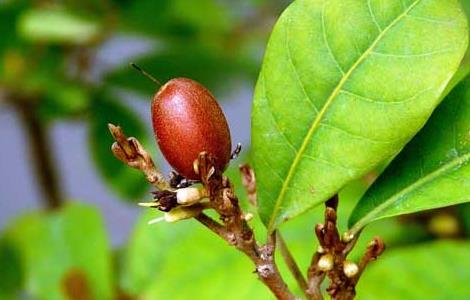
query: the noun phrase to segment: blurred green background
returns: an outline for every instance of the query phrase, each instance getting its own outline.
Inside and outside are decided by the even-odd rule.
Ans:
[[[247,259],[193,221],[149,226],[145,222],[159,213],[137,209],[135,202],[150,200],[150,190],[142,175],[118,162],[110,152],[112,140],[105,125],[109,122],[121,125],[127,133],[140,139],[166,174],[170,170],[158,153],[151,131],[149,106],[151,97],[158,87],[127,66],[133,60],[162,81],[181,76],[196,79],[214,92],[226,112],[232,131],[233,143],[242,142],[245,151],[228,172],[236,185],[240,186],[236,165],[249,159],[251,95],[269,33],[277,17],[290,1],[278,0],[108,0],[54,1],[0,0],[0,299],[270,299],[270,295],[252,273],[253,267]],[[356,260],[374,234],[382,236],[389,247],[385,256],[367,272],[359,287],[360,299],[469,299],[470,255],[470,205],[454,207],[379,222],[367,228],[353,256]],[[306,269],[315,245],[312,226],[322,218],[322,207],[283,226],[282,230],[302,268]],[[340,223],[344,230],[348,214],[360,196],[375,177],[375,173],[348,186],[341,192]],[[283,264],[278,262],[292,290],[298,290]],[[260,237],[265,236],[260,220],[253,220],[253,226]],[[250,210],[243,192],[239,189],[243,205]]]

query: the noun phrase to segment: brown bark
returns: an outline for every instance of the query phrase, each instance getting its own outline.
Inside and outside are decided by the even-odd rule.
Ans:
[[[34,101],[18,97],[12,97],[11,103],[16,110],[27,136],[30,147],[28,147],[30,152],[31,161],[34,166],[35,173],[41,190],[44,195],[44,200],[48,209],[55,209],[60,207],[64,200],[63,192],[60,186],[60,182],[58,172],[53,160],[54,155],[46,128],[45,124],[38,117]]]

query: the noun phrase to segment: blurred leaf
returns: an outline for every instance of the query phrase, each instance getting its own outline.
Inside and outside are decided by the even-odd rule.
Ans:
[[[12,224],[6,232],[7,238],[14,242],[16,247],[20,250],[22,263],[25,273],[26,289],[34,299],[66,299],[66,291],[78,293],[75,299],[83,299],[78,297],[86,293],[94,299],[111,299],[112,294],[111,281],[111,275],[110,252],[103,222],[97,210],[91,207],[76,203],[70,203],[60,210],[55,212],[33,213],[22,216]],[[82,290],[77,290],[73,287],[79,286]]]
[[[351,216],[349,224],[352,225],[352,231],[356,232],[369,223],[375,220],[398,215],[457,204],[470,201],[470,77],[457,87],[444,101],[437,109],[423,129],[392,162],[386,170],[372,186],[358,204]]]
[[[75,44],[84,44],[88,43],[97,37],[100,33],[100,26],[94,21],[79,16],[60,8],[43,8],[41,9],[32,9],[23,13],[18,22],[18,33],[25,39],[36,42],[56,43]]]
[[[124,22],[124,24],[132,30],[140,32],[144,32],[152,35],[160,33],[167,28],[167,17],[170,4],[172,0],[161,0],[157,1],[151,0],[140,0],[139,2],[133,1],[123,1],[120,3],[121,7],[125,7],[121,10],[121,18]]]
[[[16,34],[16,23],[18,16],[23,10],[25,5],[23,3],[19,3],[19,1],[15,1],[14,3],[10,3],[0,4],[0,74],[0,81],[4,81],[8,73],[14,72],[17,65],[14,63],[19,61],[14,59],[19,56],[11,56],[11,52],[17,52],[18,50],[16,48],[20,47],[21,43],[18,38]],[[14,71],[9,69],[13,67]],[[13,62],[13,66],[11,63]]]
[[[91,99],[86,87],[81,85],[62,81],[59,82],[55,81],[50,84],[47,88],[46,94],[43,100],[40,104],[39,111],[42,118],[46,120],[51,120],[62,117],[72,117],[84,112],[88,109]]]
[[[470,286],[467,281],[470,276],[470,264],[468,258],[470,251],[470,243],[464,242],[441,241],[412,247],[387,251],[377,261],[372,263],[366,270],[357,287],[357,298],[363,300],[371,299],[392,300],[398,299],[431,300],[444,300],[448,299],[459,300],[467,300],[470,294]]]
[[[470,237],[470,204],[468,203],[466,204],[461,205],[457,211],[463,224],[463,228],[464,232],[467,237]]]
[[[153,211],[148,211],[139,220],[132,236],[124,259],[121,283],[123,290],[132,295],[146,299],[268,299],[272,299],[268,291],[252,272],[253,266],[244,255],[232,247],[201,225],[193,221],[185,221],[174,224],[162,223],[155,225],[147,225],[147,221],[159,214]]]
[[[128,28],[149,34],[153,36],[167,37],[171,39],[178,38],[191,39],[201,35],[219,35],[225,32],[230,28],[231,22],[228,7],[221,5],[220,1],[214,0],[162,0],[158,1],[148,0],[142,0],[138,2],[133,2],[122,11],[123,15],[123,19]]]
[[[252,73],[254,67],[250,61],[240,61],[235,57],[218,52],[214,52],[204,47],[187,45],[179,47],[172,47],[154,55],[137,60],[136,63],[144,68],[157,78],[160,82],[164,83],[172,78],[181,77],[186,77],[198,81],[212,91],[222,91],[229,86],[230,80],[237,76],[241,76]],[[138,91],[144,94],[151,95],[157,88],[154,84],[132,69],[127,66],[124,68],[118,69],[108,74],[106,81],[121,88],[126,88]]]
[[[217,32],[221,33],[225,32],[230,28],[233,21],[230,17],[228,7],[221,5],[222,1],[212,0],[173,0],[171,3],[172,15],[176,22],[180,22],[192,27],[202,34],[206,34],[209,32]]]
[[[257,174],[259,211],[264,222],[270,231],[286,220],[290,219],[327,200],[348,182],[365,174],[378,164],[395,156],[424,123],[438,103],[444,87],[458,67],[467,46],[468,35],[466,21],[457,0],[445,1],[436,0],[409,2],[405,10],[400,1],[375,2],[371,9],[367,1],[347,0],[319,1],[295,1],[283,14],[276,25],[269,42],[254,99],[252,127],[254,162]],[[375,18],[371,18],[370,9],[377,12]]]
[[[131,168],[115,158],[111,150],[111,146],[114,141],[108,130],[108,122],[121,126],[126,134],[137,138],[141,143],[145,144],[148,140],[144,126],[138,116],[133,113],[131,109],[121,104],[107,92],[102,92],[96,95],[93,103],[89,135],[90,151],[96,167],[107,183],[111,188],[127,201],[138,201],[150,187],[142,173],[137,170]]]
[[[0,239],[0,299],[14,299],[18,297],[18,293],[22,287],[23,281],[23,269],[20,258],[20,254],[12,242],[5,237]]]

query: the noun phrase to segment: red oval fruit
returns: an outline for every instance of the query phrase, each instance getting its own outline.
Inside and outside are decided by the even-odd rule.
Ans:
[[[212,94],[202,85],[190,79],[184,78],[177,78],[171,80],[161,87],[154,97],[152,103],[152,119],[155,136],[162,153],[171,166],[179,173],[189,179],[199,179],[193,168],[193,163],[201,152],[205,151],[215,158],[216,166],[221,170],[225,169],[230,159],[231,151],[231,141],[229,128],[223,112]]]

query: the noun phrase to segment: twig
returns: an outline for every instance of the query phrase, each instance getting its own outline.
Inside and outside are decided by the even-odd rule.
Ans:
[[[330,283],[327,290],[333,300],[349,300],[355,298],[355,287],[363,271],[369,262],[376,259],[385,249],[383,242],[378,238],[374,239],[369,246],[359,265],[347,260],[347,256],[357,242],[358,234],[351,236],[346,236],[341,239],[337,227],[336,221],[337,217],[336,212],[338,204],[338,197],[336,195],[325,203],[325,219],[324,224],[318,224],[314,229],[320,244],[319,248],[312,258],[307,277],[308,283],[308,294],[314,299],[321,299],[320,285],[326,276],[328,276]]]
[[[279,249],[284,260],[289,270],[295,279],[301,290],[308,299],[311,296],[307,293],[308,287],[307,282],[303,275],[294,258],[291,252],[290,252],[286,243],[279,231],[276,231],[276,235]]]
[[[44,124],[40,121],[35,108],[35,100],[27,99],[21,96],[11,96],[11,103],[18,113],[20,120],[23,125],[31,145],[30,152],[40,187],[44,194],[44,200],[48,209],[56,209],[60,207],[64,200],[63,190],[60,187],[58,171],[52,159],[53,155],[53,150],[48,136]]]
[[[385,245],[383,241],[378,237],[374,237],[374,238],[369,244],[365,253],[361,259],[358,266],[358,272],[356,276],[354,278],[354,282],[357,283],[366,267],[370,262],[375,260],[382,254],[385,249]]]
[[[325,272],[317,268],[318,262],[320,258],[323,253],[317,250],[313,256],[311,262],[311,264],[307,272],[308,284],[307,294],[309,295],[311,300],[323,300],[323,296],[321,290],[321,284],[326,276]]]
[[[267,243],[261,246],[257,245],[253,231],[248,225],[240,208],[238,199],[235,194],[228,178],[222,175],[220,171],[215,168],[214,160],[206,153],[201,153],[198,158],[196,165],[202,183],[209,192],[210,198],[213,208],[217,211],[221,218],[225,231],[221,233],[221,228],[210,222],[206,218],[204,225],[209,226],[215,232],[226,240],[229,244],[234,246],[249,257],[255,265],[258,277],[272,292],[278,299],[287,300],[294,300],[295,298],[288,288],[281,276],[276,264],[274,255],[276,243],[275,235],[270,236]],[[200,216],[196,218],[201,222]]]
[[[152,159],[142,146],[138,140],[132,137],[128,138],[124,133],[120,127],[112,124],[108,124],[109,130],[115,141],[115,142],[112,146],[112,151],[116,158],[122,161],[131,167],[139,170],[143,172],[147,180],[154,186],[160,190],[166,190],[171,189],[169,184],[161,173],[157,169]]]
[[[225,229],[222,225],[211,218],[207,215],[203,213],[200,213],[199,215],[194,218],[220,237],[226,240],[227,240],[227,236],[226,235],[227,233]]]
[[[252,206],[257,207],[256,185],[256,180],[254,171],[248,164],[244,164],[239,166],[239,169],[241,174],[241,178],[242,184],[247,192],[248,200]]]

